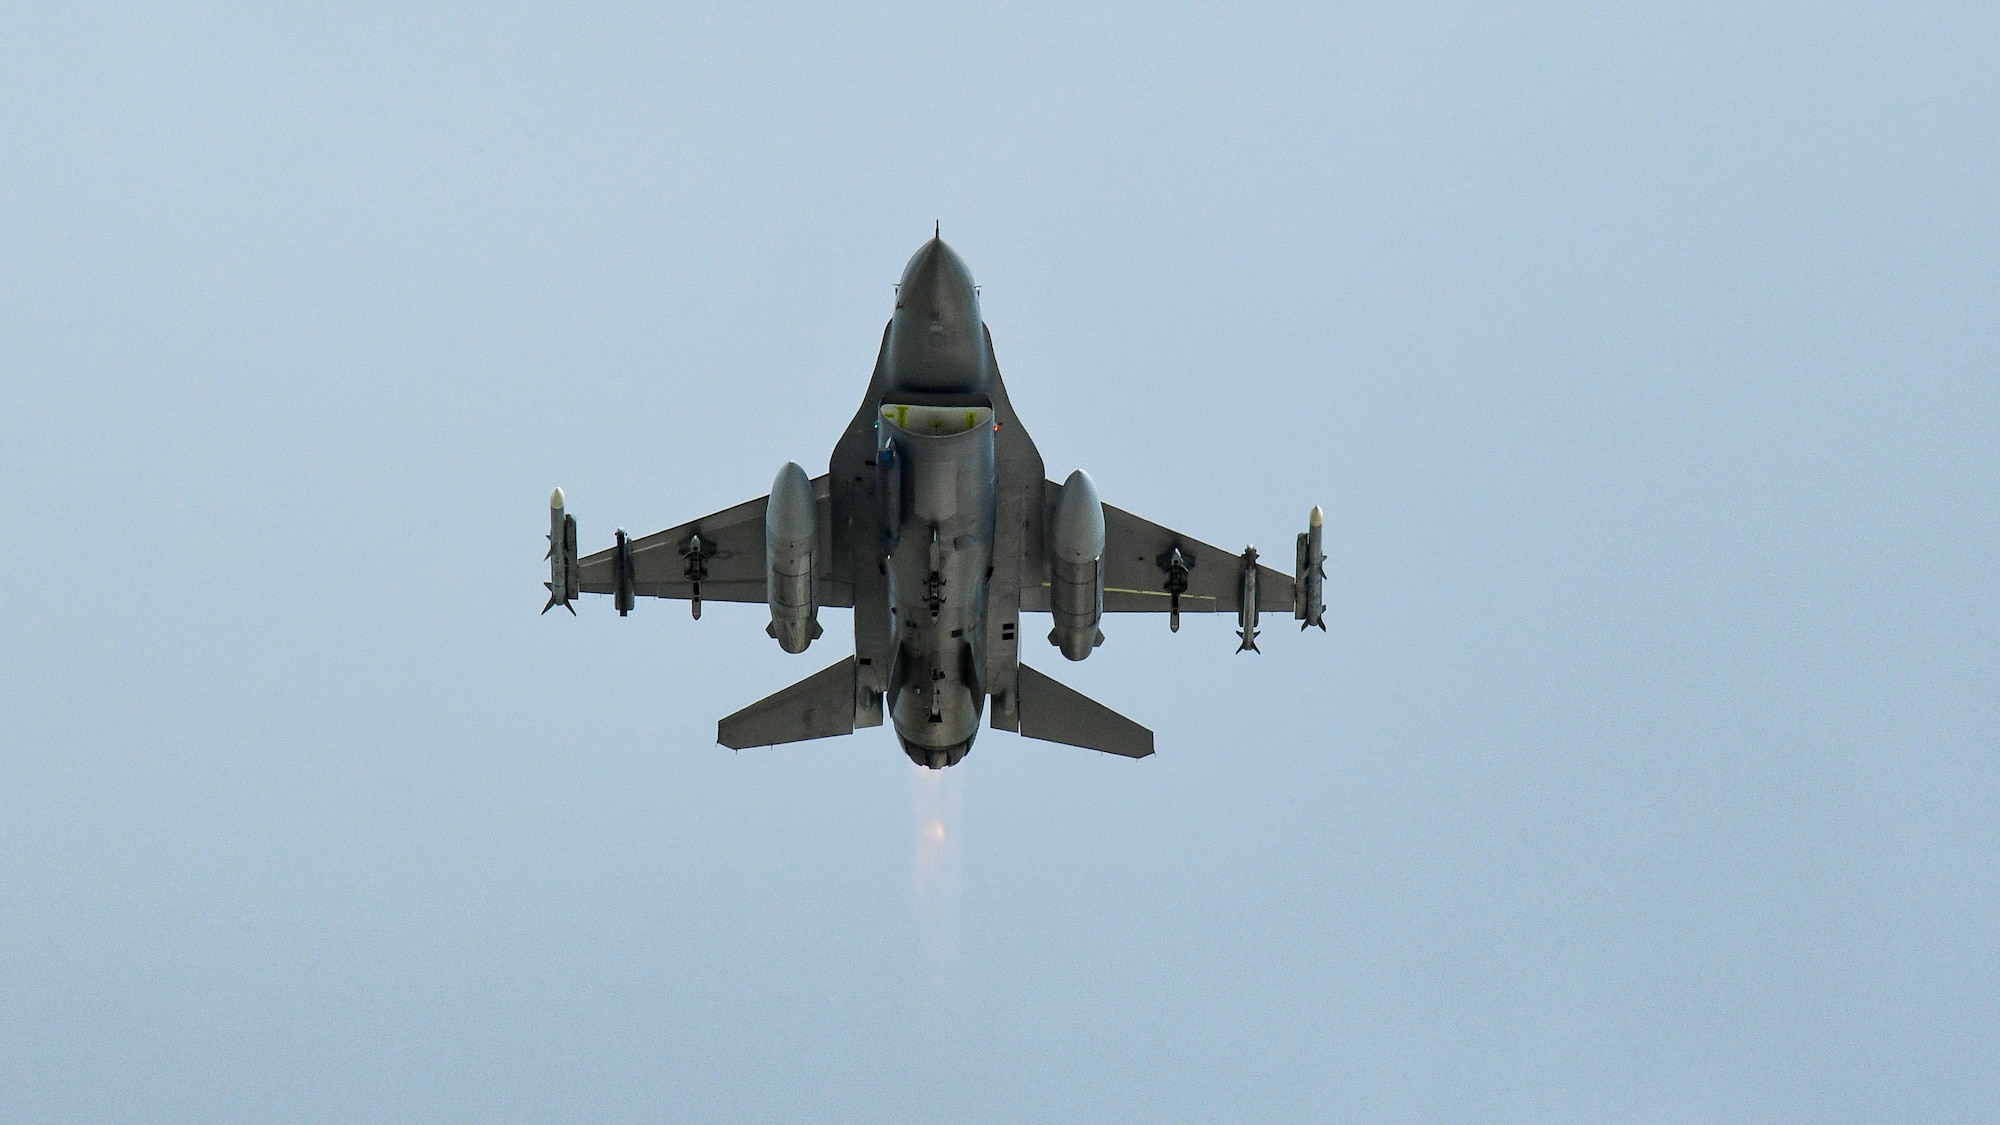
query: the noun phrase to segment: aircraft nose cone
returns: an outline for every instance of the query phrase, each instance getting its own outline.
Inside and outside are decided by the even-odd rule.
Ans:
[[[926,393],[982,393],[988,382],[988,365],[976,288],[964,261],[940,238],[933,238],[920,247],[910,260],[897,289],[896,311],[892,320],[888,358],[888,377],[893,388]]]
[[[969,269],[957,253],[940,238],[933,238],[921,246],[907,264],[898,290],[903,306],[924,305],[927,311],[943,306],[972,303],[977,299]]]

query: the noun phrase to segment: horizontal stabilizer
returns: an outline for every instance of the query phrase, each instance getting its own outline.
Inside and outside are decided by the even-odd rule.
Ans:
[[[766,746],[851,734],[855,728],[857,663],[851,655],[842,661],[722,719],[718,725],[718,743],[733,749]]]
[[[1017,688],[1020,735],[1139,759],[1154,753],[1154,739],[1152,731],[1021,663]]]

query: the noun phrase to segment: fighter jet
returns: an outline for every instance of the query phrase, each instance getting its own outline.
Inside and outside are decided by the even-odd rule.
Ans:
[[[780,469],[768,495],[638,539],[617,530],[613,547],[578,559],[576,523],[559,488],[551,495],[549,608],[572,606],[582,593],[610,594],[621,617],[643,596],[685,600],[698,620],[704,601],[765,603],[771,616],[766,631],[788,653],[802,653],[821,635],[820,608],[852,608],[854,654],[718,722],[718,742],[737,749],[840,736],[890,720],[903,750],[918,765],[939,770],[962,761],[986,711],[994,729],[1139,759],[1154,752],[1153,732],[1020,662],[1024,614],[1050,614],[1048,642],[1070,661],[1082,661],[1103,643],[1105,614],[1160,613],[1177,633],[1182,613],[1236,612],[1240,651],[1257,651],[1260,612],[1282,612],[1324,631],[1322,513],[1316,505],[1296,543],[1293,575],[1262,566],[1253,547],[1233,554],[1103,503],[1090,477],[1079,469],[1060,484],[1046,479],[1042,457],[1009,403],[971,275],[957,253],[935,236],[908,261],[862,405],[832,451],[828,473],[811,479],[795,461]]]

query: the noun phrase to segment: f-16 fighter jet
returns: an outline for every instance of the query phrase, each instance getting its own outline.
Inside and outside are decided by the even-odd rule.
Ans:
[[[766,632],[788,653],[801,653],[823,633],[816,615],[823,606],[853,609],[854,655],[719,721],[718,742],[737,749],[845,735],[890,720],[907,756],[932,770],[955,765],[968,753],[990,700],[991,726],[1030,737],[1137,758],[1154,752],[1153,732],[1020,662],[1023,614],[1050,614],[1048,642],[1072,662],[1085,659],[1103,642],[1105,613],[1161,613],[1178,632],[1181,613],[1235,612],[1241,651],[1257,651],[1260,612],[1282,612],[1324,631],[1322,517],[1317,506],[1297,540],[1293,575],[1262,566],[1253,547],[1233,554],[1105,504],[1082,470],[1060,484],[1045,479],[1043,460],[1009,403],[970,273],[956,253],[937,237],[919,248],[903,274],[869,386],[824,475],[811,479],[796,462],[780,468],[769,495],[638,539],[618,529],[612,548],[578,559],[576,525],[559,488],[551,496],[549,605],[569,607],[583,593],[610,594],[621,617],[643,596],[686,600],[699,619],[704,601],[765,603],[771,616]]]

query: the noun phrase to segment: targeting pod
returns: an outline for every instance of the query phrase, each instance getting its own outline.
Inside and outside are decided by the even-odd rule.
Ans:
[[[1308,531],[1298,534],[1296,544],[1295,596],[1294,617],[1302,622],[1301,631],[1309,626],[1318,626],[1325,632],[1323,594],[1325,556],[1322,550],[1323,511],[1316,504],[1310,511]]]
[[[767,504],[765,526],[767,598],[772,620],[766,631],[787,653],[801,653],[824,631],[816,621],[815,568],[817,506],[808,477],[796,462],[788,462],[777,474]]]
[[[1240,642],[1237,652],[1261,652],[1256,643],[1259,622],[1258,553],[1254,546],[1246,546],[1242,559],[1238,621]]]
[[[1071,661],[1082,661],[1105,639],[1099,625],[1103,610],[1103,582],[1102,559],[1107,539],[1102,505],[1094,484],[1084,471],[1074,471],[1062,487],[1051,522],[1050,546],[1052,578],[1050,603],[1054,624],[1048,639]]]
[[[565,513],[565,496],[559,486],[552,491],[550,501],[549,551],[546,557],[551,565],[551,578],[544,586],[550,591],[550,598],[542,613],[561,604],[575,616],[573,602],[579,597],[580,569],[578,562],[576,521]]]

